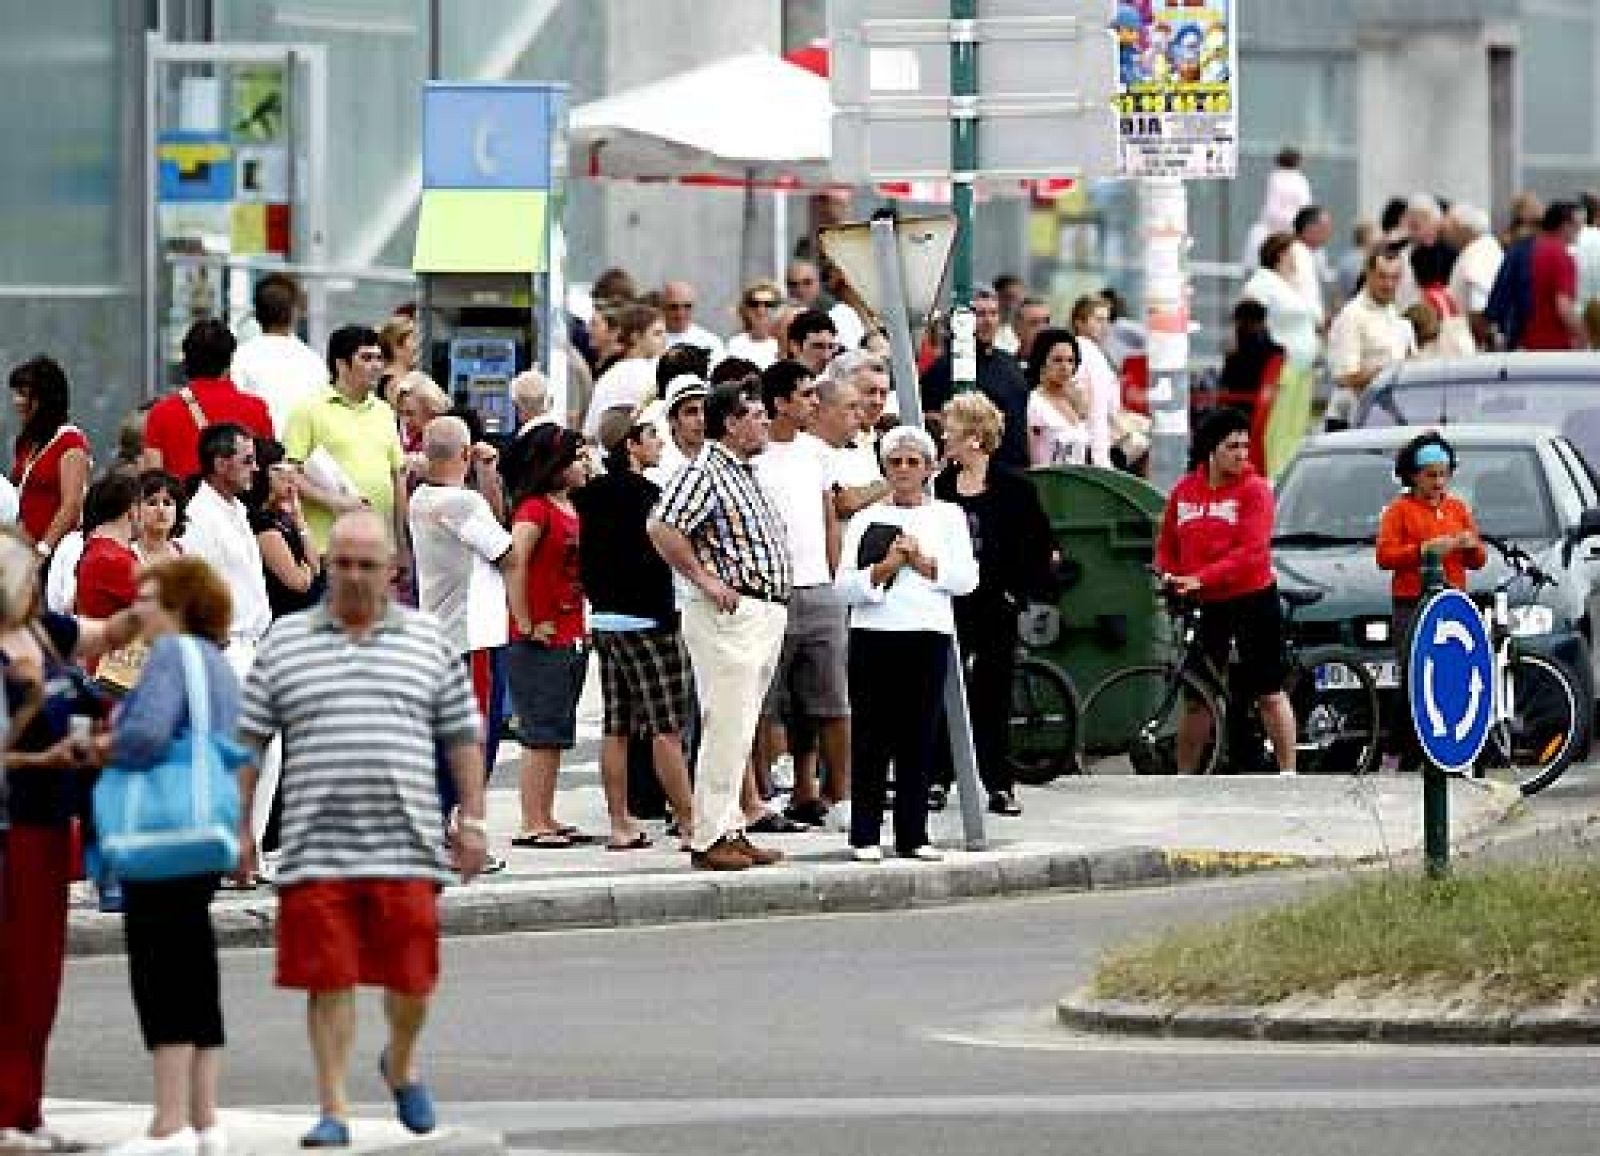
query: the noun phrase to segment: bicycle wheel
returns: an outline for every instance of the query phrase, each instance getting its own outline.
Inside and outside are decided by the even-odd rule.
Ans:
[[[1084,736],[1082,767],[1086,773],[1127,773],[1120,764],[1123,756],[1134,774],[1177,774],[1177,738],[1180,720],[1192,709],[1199,727],[1203,715],[1206,736],[1193,773],[1209,774],[1215,771],[1223,753],[1219,736],[1226,734],[1222,704],[1211,688],[1193,675],[1157,663],[1118,670],[1101,681],[1086,698],[1080,726]]]
[[[1376,683],[1359,655],[1336,648],[1309,650],[1300,655],[1285,687],[1296,719],[1297,769],[1306,773],[1361,775],[1373,769],[1380,752],[1379,698]]]
[[[1055,663],[1036,657],[1025,657],[1016,663],[1012,682],[1007,761],[1016,781],[1026,785],[1043,785],[1058,776],[1076,771],[1079,707],[1076,692],[1069,677]]]
[[[1573,680],[1559,663],[1542,656],[1524,653],[1512,656],[1509,673],[1514,710],[1510,718],[1494,722],[1478,764],[1478,772],[1505,778],[1516,784],[1525,796],[1534,794],[1558,780],[1581,749],[1580,739],[1584,731],[1582,707]]]

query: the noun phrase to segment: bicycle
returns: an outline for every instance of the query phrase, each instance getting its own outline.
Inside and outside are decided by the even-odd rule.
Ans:
[[[1199,644],[1200,603],[1172,593],[1162,582],[1162,594],[1173,625],[1171,650],[1164,661],[1136,665],[1107,674],[1090,692],[1083,705],[1080,727],[1084,740],[1080,759],[1085,773],[1107,773],[1116,759],[1126,755],[1134,774],[1177,774],[1177,737],[1181,719],[1192,712],[1207,716],[1205,736],[1193,773],[1210,774],[1225,766],[1251,773],[1275,766],[1253,706],[1229,727],[1229,670],[1219,670]],[[1318,590],[1284,590],[1279,593],[1284,610],[1284,659],[1288,674],[1284,684],[1296,721],[1296,768],[1308,773],[1366,774],[1375,765],[1380,749],[1379,699],[1375,681],[1358,651],[1338,646],[1301,647],[1294,634],[1294,614],[1324,597]]]
[[[1528,552],[1514,542],[1483,534],[1481,539],[1499,553],[1509,569],[1486,600],[1478,598],[1494,652],[1493,711],[1488,738],[1473,771],[1477,776],[1508,778],[1528,797],[1556,782],[1584,747],[1585,712],[1577,682],[1556,658],[1534,652],[1513,627],[1513,619],[1526,620],[1541,590],[1558,585],[1557,579],[1543,570]],[[1512,593],[1519,595],[1513,606]]]
[[[1031,653],[1028,648],[1048,646],[1060,636],[1060,616],[1053,607],[1036,607],[1020,612],[1016,661],[1011,686],[1007,763],[1016,782],[1036,787],[1077,770],[1080,705],[1076,687],[1069,675],[1053,661]]]

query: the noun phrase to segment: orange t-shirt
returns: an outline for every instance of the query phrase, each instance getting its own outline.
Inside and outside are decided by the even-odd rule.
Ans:
[[[1397,497],[1383,512],[1377,537],[1376,558],[1378,566],[1393,573],[1391,588],[1393,598],[1414,599],[1422,594],[1421,546],[1434,538],[1467,530],[1478,533],[1470,510],[1463,501],[1447,493],[1436,507],[1408,493]],[[1465,588],[1467,569],[1478,569],[1486,563],[1486,552],[1481,543],[1474,550],[1451,549],[1442,558],[1446,581],[1455,588]]]

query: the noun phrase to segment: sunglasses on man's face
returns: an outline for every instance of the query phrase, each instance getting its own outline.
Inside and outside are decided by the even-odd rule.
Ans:
[[[921,467],[925,461],[919,456],[891,456],[885,459],[887,465],[894,468],[914,468]]]

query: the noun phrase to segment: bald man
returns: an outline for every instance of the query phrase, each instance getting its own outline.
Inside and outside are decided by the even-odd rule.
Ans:
[[[329,593],[322,606],[280,619],[261,645],[245,687],[239,733],[258,759],[273,735],[283,735],[283,805],[276,974],[279,986],[307,991],[309,1032],[320,1102],[319,1120],[301,1141],[306,1148],[350,1145],[346,1074],[355,1036],[354,990],[359,984],[382,987],[389,1035],[379,1064],[402,1124],[420,1134],[436,1127],[432,1098],[416,1072],[416,1045],[439,974],[438,891],[456,875],[468,880],[483,868],[487,836],[478,718],[467,678],[453,645],[437,619],[391,602],[388,594],[396,559],[386,520],[370,510],[341,515],[332,527],[326,559]],[[241,879],[249,876],[256,858],[249,811],[257,770],[251,765],[242,771]],[[446,752],[460,803],[452,822],[442,823],[435,769],[436,746]]]
[[[674,280],[664,284],[662,295],[662,307],[667,333],[667,345],[689,344],[705,349],[714,363],[724,356],[724,343],[717,335],[695,322],[696,293],[692,285],[686,281]]]

